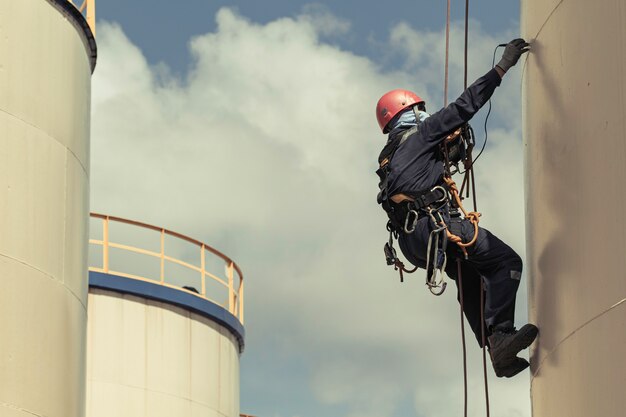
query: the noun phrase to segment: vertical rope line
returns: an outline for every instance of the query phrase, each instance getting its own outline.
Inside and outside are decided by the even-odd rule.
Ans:
[[[490,417],[489,393],[488,386],[488,381],[486,359],[486,337],[485,330],[484,307],[484,285],[482,277],[480,277],[480,294],[481,316],[481,333],[482,345],[483,367],[484,382],[486,403],[486,416]]]
[[[444,66],[445,70],[444,81],[444,107],[446,107],[448,103],[448,89],[449,69],[448,71],[449,63],[449,47],[450,25],[450,10],[451,0],[447,0],[446,30],[445,51],[445,62]]]
[[[476,189],[475,184],[474,170],[472,165],[470,169],[471,185],[473,200],[473,204],[474,212],[478,212],[477,205]],[[469,185],[468,187],[468,194],[469,192]]]
[[[465,34],[464,39],[464,89],[467,89],[468,71],[468,44],[469,22],[469,0],[465,0],[465,26],[464,30]],[[468,169],[466,173],[466,178],[468,179],[467,190],[467,196],[469,197],[470,188],[471,188],[473,200],[473,207],[475,212],[478,212],[477,206],[477,202],[475,184],[473,165],[473,161],[472,164]]]
[[[465,15],[465,30],[464,53],[464,89],[468,88],[467,87],[468,71],[468,30],[469,22],[468,24],[469,18],[469,0],[466,0]]]
[[[467,366],[466,343],[465,339],[464,318],[464,301],[463,294],[462,277],[461,262],[461,258],[457,258],[457,274],[459,293],[460,310],[461,328],[462,341],[463,361],[464,383],[464,417],[467,417],[468,402],[467,387]]]

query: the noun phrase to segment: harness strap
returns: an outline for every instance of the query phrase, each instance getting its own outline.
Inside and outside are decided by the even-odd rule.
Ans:
[[[409,136],[410,136],[418,131],[419,122],[418,125],[412,127],[407,130],[403,133],[398,146],[399,146],[407,140]],[[415,114],[416,114],[416,120],[420,120],[416,112],[416,105],[413,109]]]
[[[447,196],[446,190],[441,186],[436,186],[425,192],[414,195],[410,195],[402,193],[395,194],[390,198],[394,203],[399,204],[408,201],[414,203],[414,209],[423,209],[435,203],[443,202]]]
[[[469,220],[474,225],[474,234],[472,239],[465,244],[460,236],[455,235],[448,230],[448,238],[459,246],[467,260],[468,257],[467,248],[475,244],[478,236],[478,224],[481,213],[475,212],[467,212],[464,208],[455,182],[450,177],[444,176],[444,181],[453,197],[455,204],[462,212],[465,218]]]

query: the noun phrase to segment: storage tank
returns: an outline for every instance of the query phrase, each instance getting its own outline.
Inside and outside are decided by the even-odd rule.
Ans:
[[[529,277],[529,308],[531,320],[539,325],[540,335],[531,352],[532,366],[531,392],[533,417],[582,416],[622,417],[626,412],[626,263],[626,222],[624,214],[626,171],[626,4],[623,0],[522,0],[522,35],[533,44],[523,68],[524,123],[527,209],[527,249]]]
[[[105,215],[92,214],[90,249],[90,274],[87,367],[87,417],[131,416],[136,417],[239,417],[239,356],[243,349],[244,338],[243,317],[243,277],[239,268],[230,258],[206,244],[178,233],[143,223]]]
[[[0,0],[0,411],[2,417],[84,417],[85,344],[87,309],[87,237],[89,189],[90,84],[96,58],[96,47],[92,32],[84,16],[87,5],[80,11],[66,0]]]

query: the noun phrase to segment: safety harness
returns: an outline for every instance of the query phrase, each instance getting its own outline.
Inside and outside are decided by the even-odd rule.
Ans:
[[[430,189],[415,193],[388,196],[388,181],[390,170],[390,163],[396,151],[408,138],[419,130],[420,123],[390,141],[381,152],[377,174],[380,180],[379,185],[380,192],[377,199],[388,215],[387,229],[389,233],[389,240],[383,245],[387,264],[399,271],[401,281],[403,281],[403,273],[414,273],[418,267],[408,270],[399,258],[393,244],[393,240],[398,238],[400,233],[410,234],[414,232],[419,219],[428,216],[433,226],[429,236],[426,257],[426,285],[433,294],[440,295],[445,291],[444,272],[447,262],[446,252],[448,241],[456,242],[467,259],[467,247],[472,245],[477,238],[479,213],[467,213],[462,205],[458,190],[451,176],[461,171],[459,164],[463,164],[466,176],[471,167],[471,151],[475,142],[472,128],[467,124],[451,134],[440,145],[444,163],[444,174],[440,184]],[[475,237],[469,242],[463,242],[461,238],[450,231],[445,217],[458,218],[462,214],[475,225]],[[417,113],[415,106],[412,110]]]

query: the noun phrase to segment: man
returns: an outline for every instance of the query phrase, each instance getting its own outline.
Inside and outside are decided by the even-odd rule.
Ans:
[[[502,58],[496,66],[476,81],[453,103],[430,116],[426,111],[425,102],[411,91],[394,90],[382,96],[376,107],[377,118],[383,133],[389,133],[388,141],[379,158],[381,182],[379,200],[389,215],[391,228],[399,234],[400,248],[407,259],[416,266],[426,266],[429,236],[436,226],[427,211],[436,207],[451,232],[469,243],[474,234],[474,226],[469,220],[459,217],[450,207],[449,197],[438,186],[444,186],[444,154],[440,148],[446,137],[468,122],[489,99],[505,74],[530,47],[523,39],[515,39],[506,45]],[[532,343],[538,332],[534,325],[528,323],[517,332],[514,327],[515,298],[522,272],[522,260],[516,252],[487,230],[479,227],[477,239],[464,256],[457,245],[450,243],[445,250],[448,260],[445,273],[457,281],[457,259],[462,259],[461,266],[463,282],[464,313],[482,347],[481,333],[483,326],[488,336],[487,343],[496,376],[512,377],[528,367],[529,363],[516,355]],[[484,323],[481,319],[481,278],[485,284]],[[407,221],[406,216],[418,216]],[[412,222],[415,227],[406,227]]]

